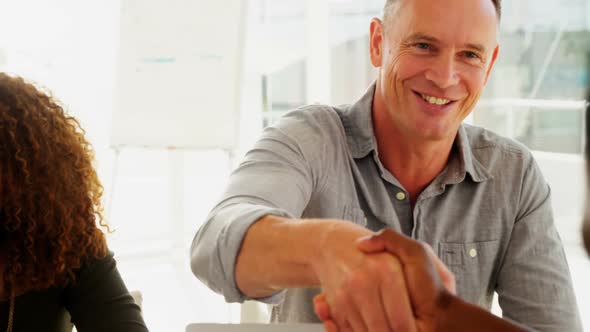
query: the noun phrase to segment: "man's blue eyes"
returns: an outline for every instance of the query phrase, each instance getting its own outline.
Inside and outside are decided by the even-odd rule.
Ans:
[[[431,48],[429,44],[425,43],[417,43],[415,46],[420,49],[427,50]]]
[[[421,42],[422,43],[418,43],[414,44],[414,48],[415,47],[418,49],[428,51],[433,50],[433,48],[430,44]],[[472,59],[478,59],[481,57],[476,53],[471,51],[467,51],[462,54],[467,58]]]

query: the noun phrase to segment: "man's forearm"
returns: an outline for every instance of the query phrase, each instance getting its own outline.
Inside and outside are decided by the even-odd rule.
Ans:
[[[247,296],[251,298],[259,298],[269,296],[278,291],[287,288],[314,287],[318,286],[319,282],[311,266],[311,259],[319,252],[317,237],[320,222],[311,220],[307,221],[293,220],[276,216],[269,215],[262,218],[251,226],[245,236],[236,261],[235,276],[238,288]]]

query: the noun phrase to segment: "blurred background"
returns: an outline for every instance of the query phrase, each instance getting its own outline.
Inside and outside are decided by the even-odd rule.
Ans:
[[[109,222],[116,231],[107,237],[129,289],[142,291],[145,320],[152,331],[182,331],[189,322],[233,322],[263,320],[265,307],[229,305],[193,277],[189,267],[188,249],[193,236],[222,191],[229,172],[255,140],[261,129],[289,110],[308,103],[342,104],[356,101],[376,76],[368,58],[368,35],[370,18],[381,15],[384,0],[216,0],[214,5],[205,0],[22,0],[16,1],[0,0],[0,71],[20,75],[53,92],[81,122],[95,148],[99,174],[105,187],[105,205]],[[590,330],[590,293],[590,262],[582,248],[579,232],[584,198],[584,91],[590,80],[590,0],[504,0],[500,42],[500,56],[480,103],[467,121],[519,140],[533,150],[552,190],[556,222],[565,246],[585,327]]]

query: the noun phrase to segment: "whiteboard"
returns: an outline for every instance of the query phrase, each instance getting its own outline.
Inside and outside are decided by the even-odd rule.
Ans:
[[[231,149],[236,147],[238,122],[246,0],[126,0],[121,2],[120,37],[116,78],[111,142],[111,146],[169,147],[202,149],[213,148]]]

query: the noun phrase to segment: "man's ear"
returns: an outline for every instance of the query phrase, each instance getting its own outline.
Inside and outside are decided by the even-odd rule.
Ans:
[[[370,25],[370,33],[369,37],[370,47],[370,54],[371,62],[374,67],[381,67],[382,63],[383,53],[383,25],[382,21],[378,18],[372,18]]]
[[[488,79],[490,75],[491,71],[493,67],[496,62],[499,52],[499,45],[497,45],[494,50],[493,53],[491,61],[488,69],[487,70],[484,84],[487,84]]]

